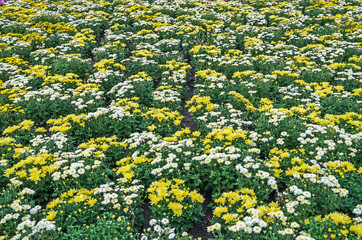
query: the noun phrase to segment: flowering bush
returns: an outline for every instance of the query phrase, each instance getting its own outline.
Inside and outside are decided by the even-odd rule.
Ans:
[[[201,207],[204,200],[204,197],[195,190],[189,191],[185,186],[183,180],[177,179],[173,179],[170,181],[166,179],[160,180],[151,184],[147,191],[149,192],[148,197],[150,201],[152,213],[155,217],[157,219],[164,217],[168,218],[170,221],[170,225],[175,227],[178,229],[186,230],[198,221],[201,214]],[[187,218],[183,217],[187,215]]]

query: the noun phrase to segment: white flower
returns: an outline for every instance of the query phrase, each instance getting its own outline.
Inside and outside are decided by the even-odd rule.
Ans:
[[[348,195],[349,191],[346,189],[341,189],[340,193],[338,194],[342,197],[346,197]]]
[[[282,216],[284,215],[282,211],[277,211],[279,212],[275,212],[275,216],[278,218],[284,217]]]
[[[287,208],[287,212],[290,213],[294,213],[295,211],[296,210],[292,207],[288,207],[290,208]]]
[[[270,178],[267,183],[269,185],[276,185],[276,181],[274,179]]]
[[[357,208],[355,209],[354,209],[352,213],[357,214],[355,215],[360,215],[362,211],[360,210],[362,209]]]
[[[252,228],[248,226],[249,227],[245,227],[244,230],[245,232],[250,234],[254,231],[253,230]]]
[[[253,231],[256,233],[260,233],[262,229],[262,228],[258,226],[254,226]]]
[[[208,226],[207,229],[208,232],[212,232],[214,230],[214,226],[212,225],[213,226]]]
[[[298,228],[301,226],[296,222],[292,222],[290,225],[291,228]]]
[[[214,229],[219,230],[221,229],[221,224],[217,223],[216,223],[212,226],[214,226]]]
[[[30,210],[30,214],[35,214],[42,208],[38,205],[34,207]]]
[[[300,189],[296,189],[294,192],[295,195],[298,195],[303,194],[303,191]]]
[[[259,226],[262,227],[262,228],[267,226],[267,223],[264,221],[262,219],[259,223]]]
[[[238,225],[235,225],[231,226],[227,229],[230,231],[234,232],[238,232],[240,229]]]
[[[161,221],[162,224],[167,225],[169,222],[170,221],[166,218],[163,218]]]
[[[284,143],[283,139],[279,138],[277,140],[277,144],[281,145],[285,144]]]
[[[299,201],[303,201],[304,200],[304,196],[302,195],[301,195],[297,197],[298,202]]]
[[[14,236],[13,239],[15,239],[15,240],[20,238],[21,236],[21,234],[18,234]]]
[[[253,221],[251,220],[247,220],[246,222],[245,220],[245,225],[249,227],[251,227],[253,225]]]
[[[162,229],[159,225],[155,225],[153,229],[157,232],[161,232],[162,230]]]
[[[303,196],[306,198],[310,198],[311,197],[311,193],[307,191],[305,191],[304,193],[303,191]]]
[[[19,231],[24,229],[24,225],[25,224],[21,223],[17,226],[17,230]]]
[[[35,221],[28,221],[27,224],[28,227],[33,227],[35,225]]]
[[[168,237],[168,239],[174,239],[176,235],[174,234],[176,233],[171,233]]]
[[[240,221],[236,222],[236,224],[240,227],[238,228],[243,229],[247,226],[246,225],[244,222]]]
[[[35,191],[29,188],[24,188],[23,193],[27,193],[27,194],[31,195],[35,194]]]
[[[152,226],[154,225],[158,222],[157,221],[156,219],[151,219],[149,223],[151,227]]]

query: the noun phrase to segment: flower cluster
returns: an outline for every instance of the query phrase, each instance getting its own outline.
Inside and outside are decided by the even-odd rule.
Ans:
[[[172,181],[166,179],[162,179],[158,181],[151,184],[147,191],[149,192],[148,197],[150,201],[152,211],[157,220],[163,216],[169,217],[171,223],[172,223],[179,228],[187,230],[193,223],[189,221],[197,221],[199,216],[201,213],[201,208],[204,201],[204,197],[195,190],[191,191],[186,188],[183,180],[177,179],[172,179]],[[183,216],[188,216],[188,221],[185,220]]]

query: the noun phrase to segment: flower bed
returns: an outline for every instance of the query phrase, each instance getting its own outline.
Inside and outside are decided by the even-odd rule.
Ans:
[[[175,1],[85,0],[67,1],[13,0],[0,7],[0,214],[0,239],[191,239],[199,237],[206,239],[360,239],[362,235],[362,153],[362,111],[361,106],[362,84],[361,3],[357,1],[318,1],[312,0],[280,1]]]

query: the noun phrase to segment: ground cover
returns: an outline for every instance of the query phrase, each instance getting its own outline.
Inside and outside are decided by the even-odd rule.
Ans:
[[[360,1],[316,1],[306,0],[284,1],[185,1],[181,0],[137,1],[122,0],[96,1],[87,0],[64,1],[14,0],[0,6],[0,239],[317,239],[360,239],[362,235],[361,97],[362,91],[362,7]]]

